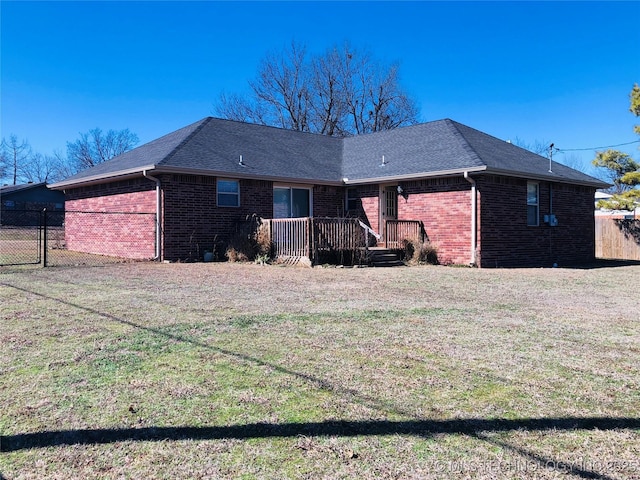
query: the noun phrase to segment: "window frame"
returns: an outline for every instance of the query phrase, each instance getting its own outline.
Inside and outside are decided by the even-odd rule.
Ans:
[[[217,207],[226,208],[240,208],[240,182],[238,179],[224,178],[217,178],[216,183],[216,203]],[[221,191],[220,186],[220,182],[234,182],[237,186],[237,192]],[[221,195],[228,197],[235,197],[237,201],[233,205],[220,202]]]
[[[345,203],[347,212],[352,212],[357,211],[359,207],[358,204],[359,197],[358,193],[358,189],[353,187],[348,187],[345,194],[346,196]],[[354,194],[352,195],[349,194]]]
[[[298,218],[313,217],[313,187],[307,185],[285,184],[273,184],[273,192],[274,192],[272,204],[273,212],[273,218]],[[293,190],[306,190],[308,194],[309,211],[308,215],[297,217],[292,216],[293,202]],[[289,191],[289,211],[287,217],[280,217],[276,216],[275,199],[275,189],[285,189]]]
[[[540,226],[540,186],[538,182],[527,181],[527,186],[526,198],[527,202],[527,211],[526,215],[527,219],[527,226],[535,227]],[[530,194],[530,187],[535,187],[535,201],[531,201]],[[530,212],[535,210],[535,223],[530,222]]]

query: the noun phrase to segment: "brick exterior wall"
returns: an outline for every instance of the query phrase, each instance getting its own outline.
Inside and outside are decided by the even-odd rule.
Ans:
[[[594,188],[559,183],[539,182],[539,227],[527,226],[527,179],[477,174],[477,230],[476,263],[483,267],[546,266],[588,263],[595,259]],[[468,264],[471,260],[471,184],[460,176],[400,182],[404,194],[398,197],[398,218],[402,220],[419,220],[423,222],[429,241],[437,247],[439,262],[446,264]],[[347,213],[352,216],[360,216],[377,232],[381,231],[379,223],[379,185],[357,186],[358,197],[357,208]],[[542,221],[545,215],[550,213],[550,207],[558,220],[558,226],[552,227]]]
[[[470,211],[470,184],[463,177],[448,177],[444,178],[429,179],[400,183],[403,189],[403,194],[398,196],[398,220],[419,220],[423,222],[429,241],[437,247],[439,262],[447,264],[469,264],[471,252]],[[376,232],[381,233],[382,229],[379,223],[379,185],[354,186],[358,193],[357,209],[348,211],[349,216],[358,216]]]
[[[240,207],[217,206],[217,177],[185,175],[161,175],[164,197],[164,258],[173,261],[194,261],[201,260],[205,249],[214,249],[218,258],[222,258],[229,240],[236,234],[239,223],[255,216],[265,218],[273,218],[273,182],[269,181],[245,179],[239,180],[240,200]],[[315,185],[312,189],[313,208],[313,216],[334,216],[343,209],[343,191],[341,187]]]
[[[71,189],[66,191],[65,238],[67,250],[137,259],[146,259],[153,258],[155,254],[155,220],[156,204],[155,183],[144,178]]]
[[[329,186],[321,186],[315,185],[313,191],[313,217],[340,217],[344,216],[345,189],[343,187]]]
[[[376,185],[362,185],[355,187],[349,187],[349,189],[355,190],[357,198],[355,208],[347,211],[347,216],[360,218],[365,223],[373,230],[376,232],[380,232],[379,217],[379,185],[375,184]]]
[[[527,226],[527,183],[526,179],[485,175],[476,178],[481,201],[479,240],[480,253],[479,264],[484,267],[542,266],[550,267],[556,262],[559,266],[592,262],[595,258],[594,188],[559,183],[539,182],[539,226]],[[558,220],[558,225],[552,228],[542,220],[552,210]]]
[[[445,264],[469,264],[471,257],[471,184],[461,177],[448,177],[408,182],[402,182],[403,195],[398,197],[398,219],[419,220],[423,222],[428,239],[437,249],[439,262]]]
[[[540,225],[536,227],[527,226],[527,181],[523,179],[488,175],[477,175],[478,208],[477,263],[482,267],[540,266],[565,265],[594,261],[595,255],[594,188],[557,183],[539,182],[540,200]],[[254,216],[269,218],[273,217],[273,181],[240,179],[240,207],[217,206],[216,177],[166,174],[161,176],[163,198],[163,258],[172,261],[201,261],[205,250],[216,248],[219,258],[223,256],[226,245],[236,232],[239,223]],[[461,176],[448,177],[402,182],[403,194],[398,197],[398,219],[423,221],[429,241],[436,246],[440,263],[468,264],[471,259],[471,185]],[[114,214],[93,217],[69,215],[65,224],[67,247],[72,250],[94,252],[92,245],[98,239],[112,248],[112,254],[134,258],[150,258],[154,255],[155,231],[153,216],[119,216]],[[155,183],[143,178],[67,190],[67,212],[119,212],[155,214]],[[379,185],[356,186],[357,198],[354,209],[345,212],[345,187],[315,185],[313,189],[313,215],[317,217],[356,216],[369,224],[374,231],[380,232],[379,217]],[[558,220],[558,226],[552,227],[543,222],[543,216],[550,212],[551,207]]]

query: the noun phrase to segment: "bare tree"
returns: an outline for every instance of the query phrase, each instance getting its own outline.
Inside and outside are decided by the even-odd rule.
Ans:
[[[8,167],[9,162],[7,152],[5,151],[4,144],[3,142],[0,142],[0,181],[2,181],[5,177]]]
[[[77,169],[77,171],[97,165],[125,152],[133,148],[139,141],[138,137],[127,129],[117,131],[109,130],[105,135],[100,128],[96,128],[86,133],[81,133],[79,139],[74,142],[67,142],[67,155],[68,159]]]
[[[331,136],[345,134],[342,130],[341,121],[347,113],[347,105],[345,95],[345,86],[341,76],[343,64],[342,58],[337,49],[327,51],[323,56],[313,59],[312,87],[316,94],[313,98],[312,110],[315,116],[311,121],[312,131]]]
[[[543,141],[537,140],[532,144],[525,141],[517,137],[513,143],[518,146],[525,149],[537,154],[548,158],[552,147],[552,143],[548,141]]]
[[[581,157],[575,154],[564,154],[558,158],[558,162],[564,165],[579,171],[585,172],[587,169]]]
[[[31,155],[27,162],[20,168],[20,177],[26,181],[36,183],[45,182],[50,183],[64,178],[65,164],[66,160],[58,155],[44,155],[36,153]]]
[[[305,47],[292,43],[290,48],[278,54],[267,55],[260,65],[256,80],[248,82],[252,93],[246,99],[238,95],[221,95],[215,108],[217,114],[227,118],[334,136],[342,136],[386,130],[409,124],[417,123],[418,111],[416,103],[399,87],[398,65],[386,66],[375,61],[370,54],[352,49],[348,44],[340,48],[334,47],[322,55],[309,58]]]
[[[9,174],[12,179],[12,185],[16,185],[20,177],[21,170],[29,160],[32,154],[30,143],[26,140],[19,141],[16,135],[11,134],[8,140],[3,138],[0,146],[2,153],[2,162],[4,165],[3,177],[6,170],[10,170]]]

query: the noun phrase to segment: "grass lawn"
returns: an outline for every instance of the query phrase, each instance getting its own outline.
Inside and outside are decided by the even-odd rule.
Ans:
[[[0,269],[0,479],[148,478],[256,478],[579,478],[640,479],[640,266],[619,266],[614,268],[485,270],[447,267],[377,268],[305,268],[231,264],[131,264],[94,268]]]

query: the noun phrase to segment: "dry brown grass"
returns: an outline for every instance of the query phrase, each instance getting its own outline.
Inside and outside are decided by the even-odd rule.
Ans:
[[[490,270],[438,267],[395,268],[305,268],[209,263],[205,264],[132,264],[99,268],[2,270],[0,276],[0,389],[2,449],[0,473],[11,478],[568,478],[640,478],[640,295],[622,294],[619,285],[638,285],[640,267]]]

